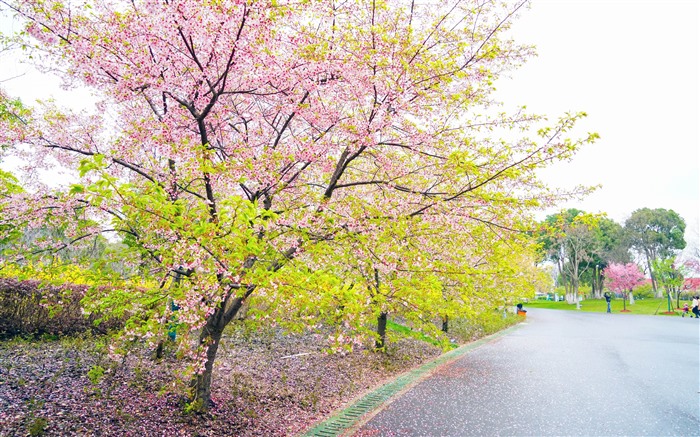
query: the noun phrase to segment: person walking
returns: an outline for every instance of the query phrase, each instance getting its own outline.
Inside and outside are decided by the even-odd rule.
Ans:
[[[606,301],[607,305],[607,313],[611,313],[611,296],[610,292],[606,291],[604,294],[604,297]]]
[[[700,311],[698,307],[698,302],[699,297],[698,296],[694,296],[692,302],[692,308],[691,310],[694,315],[695,313],[695,318],[699,318],[700,316]]]

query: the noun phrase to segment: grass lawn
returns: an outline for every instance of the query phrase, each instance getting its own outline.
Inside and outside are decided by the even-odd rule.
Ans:
[[[667,298],[660,299],[654,298],[652,299],[635,299],[635,303],[631,306],[628,301],[626,306],[630,313],[621,313],[625,314],[664,315],[668,308]],[[567,310],[576,310],[576,305],[563,302],[559,302],[538,300],[529,302],[524,305],[525,309],[529,307],[534,308],[545,308]],[[604,299],[588,299],[582,301],[580,311],[605,313],[607,307]],[[611,301],[611,309],[613,313],[620,313],[623,308],[623,303],[622,299],[618,298]],[[681,311],[675,308],[675,301],[671,301],[671,305],[677,316],[681,316]]]

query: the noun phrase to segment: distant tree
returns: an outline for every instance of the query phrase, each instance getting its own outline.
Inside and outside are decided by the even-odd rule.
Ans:
[[[683,288],[685,276],[687,272],[684,265],[676,263],[673,259],[667,258],[669,259],[657,259],[652,262],[658,283],[665,289],[670,301],[675,293],[676,297],[676,307],[679,308],[680,295]]]
[[[683,291],[686,292],[690,292],[694,293],[698,291],[700,288],[700,278],[685,278],[684,280],[683,287]]]
[[[604,277],[602,273],[605,268],[611,263],[627,263],[631,261],[629,250],[629,246],[624,236],[624,231],[622,226],[613,220],[606,217],[601,217],[597,222],[597,226],[593,229],[594,246],[590,254],[590,262],[592,267],[586,271],[583,277],[583,281],[588,281],[591,285],[592,296],[596,298],[602,298]]]
[[[653,262],[658,259],[675,258],[679,251],[686,247],[684,235],[686,225],[682,217],[672,210],[643,208],[637,210],[626,220],[624,229],[631,248],[644,257],[652,282],[653,289],[657,297],[662,297],[662,293],[658,286],[657,280],[653,266]]]
[[[545,257],[556,264],[565,287],[567,302],[572,303],[577,302],[580,281],[582,277],[592,264],[592,255],[595,251],[596,244],[595,231],[600,217],[574,209],[570,209],[553,215],[548,216],[540,228],[539,239],[545,253]]]
[[[608,288],[614,292],[623,294],[623,311],[626,311],[626,301],[636,287],[644,282],[645,277],[636,264],[632,263],[623,264],[612,263],[603,271],[603,275],[607,281]]]

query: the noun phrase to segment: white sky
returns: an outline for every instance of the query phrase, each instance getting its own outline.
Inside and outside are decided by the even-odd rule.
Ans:
[[[564,205],[592,212],[604,212],[621,224],[635,210],[642,207],[674,209],[687,223],[686,239],[691,247],[699,246],[698,219],[700,214],[699,99],[699,52],[700,2],[696,0],[532,0],[531,8],[523,12],[511,31],[518,42],[537,45],[538,56],[497,84],[499,98],[509,106],[526,105],[530,111],[549,115],[552,120],[567,111],[585,111],[590,116],[579,123],[584,132],[598,132],[602,138],[578,154],[571,163],[559,165],[543,173],[545,179],[555,186],[594,185],[602,184],[602,188],[584,200]],[[55,90],[58,84],[0,56],[0,85],[27,102],[46,97],[47,89]],[[72,99],[76,107],[85,101],[85,95],[57,91],[52,92],[62,103]],[[4,31],[13,24],[6,19],[0,19]]]
[[[661,0],[651,1],[629,0],[532,0],[531,8],[521,14],[512,31],[517,42],[537,45],[538,56],[513,73],[510,80],[500,81],[497,85],[500,99],[509,104],[526,104],[528,110],[549,115],[552,120],[566,111],[585,111],[589,116],[580,123],[585,132],[599,132],[601,139],[581,151],[570,163],[559,165],[543,174],[547,181],[556,186],[593,185],[602,184],[602,188],[584,200],[562,205],[592,212],[605,212],[611,218],[621,223],[635,210],[643,207],[673,209],[685,219],[687,224],[686,239],[690,246],[697,246],[700,203],[699,113],[698,68],[700,4],[697,0]]]

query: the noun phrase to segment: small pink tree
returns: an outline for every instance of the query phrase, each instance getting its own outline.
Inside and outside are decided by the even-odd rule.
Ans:
[[[644,282],[645,278],[637,265],[633,263],[621,264],[612,263],[603,271],[603,275],[606,279],[608,288],[614,292],[623,294],[623,311],[626,311],[626,301],[630,292],[632,292],[634,288]]]

